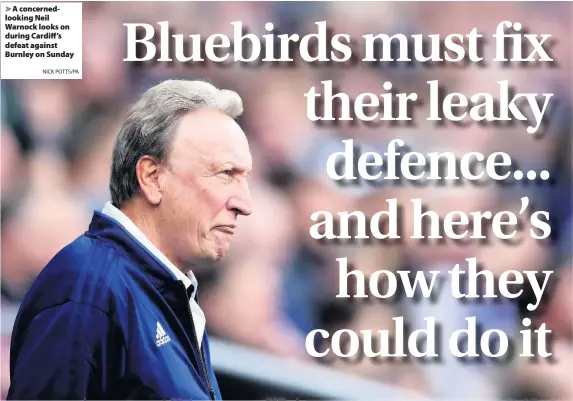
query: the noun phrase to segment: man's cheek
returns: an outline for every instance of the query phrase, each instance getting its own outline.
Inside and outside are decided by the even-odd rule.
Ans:
[[[203,189],[203,193],[205,202],[214,216],[223,211],[226,207],[226,201],[227,197],[226,194],[227,190],[225,187],[215,188],[208,187]]]

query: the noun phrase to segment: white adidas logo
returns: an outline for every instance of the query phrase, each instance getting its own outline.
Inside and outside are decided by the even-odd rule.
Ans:
[[[159,347],[171,341],[170,337],[169,337],[159,322],[157,322],[156,335],[156,345]]]

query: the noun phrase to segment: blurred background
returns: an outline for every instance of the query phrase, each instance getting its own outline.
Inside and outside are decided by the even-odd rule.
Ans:
[[[131,103],[147,88],[167,78],[207,79],[217,86],[237,90],[245,101],[245,112],[240,122],[249,138],[255,164],[251,184],[255,213],[243,220],[229,256],[216,266],[205,266],[198,271],[201,299],[211,336],[273,355],[279,366],[276,375],[280,381],[281,363],[324,364],[350,378],[356,377],[393,386],[419,396],[506,399],[573,399],[572,352],[571,158],[572,4],[544,2],[367,2],[180,2],[174,3],[92,2],[83,4],[83,80],[2,81],[1,182],[1,264],[2,296],[1,389],[4,397],[9,385],[10,319],[34,277],[59,249],[86,230],[94,209],[100,209],[109,198],[108,182],[113,140]],[[557,43],[551,48],[556,64],[530,67],[466,66],[426,67],[401,63],[354,67],[330,65],[263,66],[236,65],[222,68],[213,63],[165,66],[123,62],[126,41],[123,23],[168,21],[178,34],[232,34],[232,21],[242,21],[252,33],[264,34],[264,24],[272,21],[278,32],[303,34],[317,30],[313,22],[325,20],[335,33],[346,33],[358,38],[365,33],[442,34],[469,33],[474,26],[487,38],[502,20],[519,21],[532,33],[552,34]],[[497,80],[507,79],[520,91],[556,93],[549,127],[538,139],[527,134],[523,125],[503,126],[436,127],[419,116],[410,127],[349,125],[317,125],[307,121],[304,93],[327,78],[353,98],[361,92],[383,93],[382,83],[389,80],[400,92],[416,92],[427,99],[427,80],[439,79],[449,90],[471,95],[478,92],[497,93]],[[440,363],[421,363],[413,358],[393,362],[314,360],[305,354],[305,336],[314,328],[391,330],[395,316],[402,316],[414,328],[424,326],[424,316],[436,316],[445,334],[465,326],[465,316],[477,316],[482,326],[518,333],[522,317],[531,317],[535,326],[544,323],[553,331],[553,361],[514,359],[506,363],[484,360],[475,364],[462,364],[445,353]],[[415,151],[508,152],[523,171],[548,169],[552,180],[477,186],[442,183],[425,187],[364,184],[343,187],[330,182],[324,169],[328,154],[342,150],[341,140],[350,138],[371,150],[384,153],[390,140],[400,137]],[[367,275],[379,269],[446,270],[474,255],[485,267],[499,274],[507,270],[554,270],[544,303],[533,315],[524,308],[533,296],[528,288],[515,302],[462,304],[443,292],[436,302],[397,299],[390,302],[337,302],[337,257],[345,257]],[[519,210],[521,196],[529,196],[539,210],[550,211],[553,237],[541,243],[522,233],[519,244],[507,244],[493,238],[463,246],[453,242],[425,244],[408,239],[410,198],[422,198],[429,208],[444,215],[450,211]],[[316,210],[374,212],[386,209],[387,198],[396,198],[406,211],[402,243],[319,244],[309,236],[310,214]],[[239,385],[222,388],[226,399],[250,399],[252,395]]]

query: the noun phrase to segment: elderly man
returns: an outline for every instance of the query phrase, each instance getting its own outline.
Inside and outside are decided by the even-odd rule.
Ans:
[[[119,133],[113,154],[110,188],[112,201],[95,214],[87,232],[60,251],[40,273],[21,306],[13,332],[10,367],[11,375],[10,399],[221,399],[220,393],[210,361],[209,343],[205,328],[205,317],[197,302],[197,282],[192,272],[195,263],[200,259],[219,260],[227,251],[239,217],[252,213],[247,176],[253,165],[246,136],[234,119],[242,113],[242,101],[234,91],[222,90],[202,81],[166,81],[148,90],[133,107]]]

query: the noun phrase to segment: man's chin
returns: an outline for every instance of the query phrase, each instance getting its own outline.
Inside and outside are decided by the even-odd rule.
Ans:
[[[227,239],[214,238],[210,241],[204,243],[199,254],[200,259],[217,262],[225,257],[229,253],[231,242]]]
[[[227,254],[230,248],[229,244],[219,244],[213,251],[210,259],[216,262],[219,261],[224,258]]]

